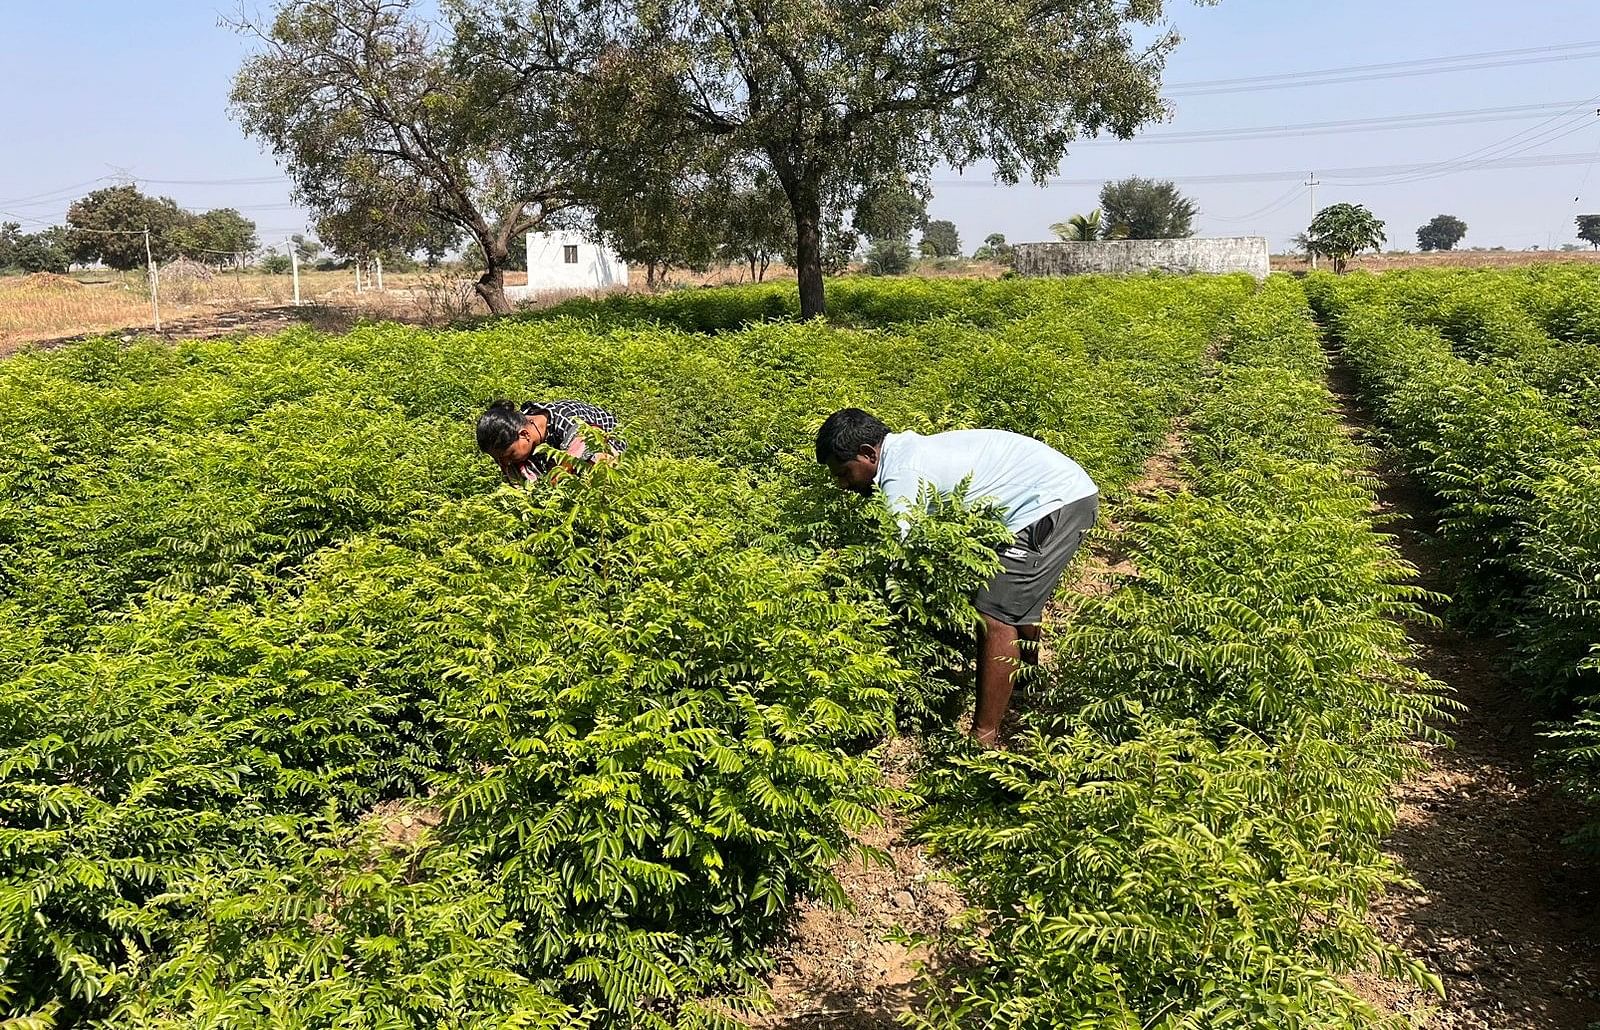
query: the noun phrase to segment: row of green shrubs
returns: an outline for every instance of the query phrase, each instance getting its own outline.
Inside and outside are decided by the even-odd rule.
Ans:
[[[1357,374],[1364,397],[1409,472],[1434,499],[1456,617],[1509,639],[1522,687],[1566,723],[1551,736],[1556,767],[1585,798],[1600,798],[1600,651],[1600,442],[1591,431],[1575,423],[1567,396],[1533,388],[1499,363],[1468,360],[1428,318],[1415,320],[1404,305],[1386,302],[1370,283],[1321,277],[1308,280],[1311,297]],[[1478,350],[1514,350],[1484,339]]]
[[[706,335],[569,316],[440,333],[396,326],[173,345],[102,340],[13,359],[0,368],[0,760],[0,1015],[38,1024],[135,1027],[726,1026],[753,994],[769,942],[798,898],[836,892],[830,869],[889,796],[871,752],[899,718],[931,718],[966,656],[970,590],[990,569],[995,522],[946,502],[901,542],[880,506],[840,495],[807,456],[810,432],[829,409],[858,402],[903,427],[1005,426],[1064,445],[1112,490],[1128,479],[1196,386],[1220,321],[1249,293],[1246,279],[1043,285],[1030,305],[1020,285],[1011,317],[962,321],[967,285],[916,295],[935,317],[878,330],[775,322]],[[489,398],[579,395],[617,410],[631,447],[624,463],[532,493],[497,487],[492,465],[472,450],[470,420]]]
[[[1591,428],[1600,427],[1600,277],[1590,268],[1548,266],[1510,271],[1419,270],[1381,276],[1360,276],[1340,285],[1341,292],[1361,306],[1392,306],[1410,324],[1437,329],[1460,357],[1492,368],[1511,383],[1529,385],[1550,399],[1555,410],[1568,421]]]
[[[1304,296],[1294,280],[1274,279],[1233,314],[1224,352],[1186,424],[1182,489],[1125,507],[1119,541],[1137,570],[1109,595],[1082,599],[1053,630],[1053,675],[1022,704],[1027,729],[1010,752],[950,752],[925,778],[921,838],[962,874],[979,915],[947,942],[968,959],[928,977],[934,1004],[913,1022],[920,1027],[1312,1028],[1391,1025],[1343,976],[1371,968],[1440,991],[1436,976],[1380,938],[1367,920],[1368,900],[1402,880],[1380,843],[1395,823],[1391,787],[1420,764],[1412,743],[1435,735],[1427,726],[1454,704],[1413,667],[1402,622],[1424,619],[1422,593],[1374,514],[1372,454],[1347,438],[1323,379],[1324,360]]]

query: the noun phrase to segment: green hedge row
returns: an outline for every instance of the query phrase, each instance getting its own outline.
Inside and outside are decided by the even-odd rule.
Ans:
[[[1582,795],[1594,798],[1600,791],[1594,695],[1600,688],[1600,580],[1600,438],[1571,422],[1564,402],[1528,387],[1493,365],[1476,364],[1457,355],[1438,330],[1409,323],[1403,309],[1374,302],[1364,286],[1324,277],[1310,280],[1311,295],[1359,378],[1364,396],[1413,477],[1436,498],[1440,536],[1447,549],[1457,612],[1509,637],[1528,692],[1576,721],[1553,736],[1558,765]]]
[[[1395,822],[1390,788],[1419,764],[1412,745],[1452,703],[1414,669],[1402,622],[1424,618],[1414,576],[1375,521],[1369,452],[1348,440],[1323,381],[1323,358],[1303,293],[1292,280],[1274,279],[1234,314],[1223,358],[1187,421],[1183,490],[1123,510],[1130,523],[1121,541],[1137,571],[1109,596],[1086,599],[1054,626],[1054,678],[1026,702],[1028,730],[1009,753],[954,751],[924,778],[928,807],[918,826],[927,845],[959,868],[980,916],[949,942],[968,959],[927,979],[935,1004],[912,1022],[919,1027],[1295,1028],[1391,1025],[1341,978],[1348,970],[1372,968],[1440,990],[1438,978],[1378,937],[1366,920],[1368,900],[1401,879],[1379,844]]]
[[[830,869],[889,796],[870,751],[899,715],[928,717],[966,657],[972,588],[990,569],[994,522],[946,502],[902,543],[880,506],[839,495],[809,456],[810,433],[830,409],[859,402],[906,428],[991,424],[1045,436],[1079,457],[1109,489],[1127,481],[1197,382],[1222,319],[1248,292],[1247,279],[1085,283],[1076,302],[1054,284],[1016,285],[1013,314],[852,329],[779,322],[711,335],[566,317],[439,333],[397,326],[174,345],[96,341],[0,365],[0,756],[0,1015],[58,1024],[129,1027],[704,1026],[725,1024],[752,993],[769,942],[798,898],[835,892]],[[582,396],[616,409],[631,447],[623,464],[531,494],[497,486],[492,465],[472,450],[471,418],[497,396]]]

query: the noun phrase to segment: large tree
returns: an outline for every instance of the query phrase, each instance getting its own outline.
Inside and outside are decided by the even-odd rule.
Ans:
[[[481,0],[497,31],[524,41],[506,46],[509,53],[536,51],[553,24],[584,39],[598,56],[583,83],[583,132],[592,146],[633,153],[636,176],[656,175],[650,150],[636,146],[642,126],[655,125],[717,141],[738,157],[757,161],[770,171],[786,198],[794,226],[802,315],[824,314],[823,256],[828,219],[856,207],[867,187],[890,179],[924,184],[933,165],[941,159],[959,168],[987,158],[1003,183],[1052,175],[1074,139],[1104,132],[1125,138],[1164,109],[1159,96],[1159,74],[1177,36],[1167,31],[1135,34],[1136,28],[1160,23],[1164,0],[883,0],[870,4],[819,3],[815,0],[658,0],[647,5],[620,0],[523,0],[520,11],[507,15],[501,3]]]
[[[1419,247],[1422,251],[1450,251],[1466,235],[1468,228],[1465,222],[1452,215],[1441,214],[1436,216],[1418,229],[1416,234]]]
[[[1342,274],[1350,258],[1366,250],[1377,250],[1385,244],[1384,221],[1378,220],[1366,206],[1347,203],[1331,205],[1316,214],[1306,233],[1306,244],[1310,251],[1331,258],[1336,274]]]
[[[935,257],[959,257],[961,252],[959,234],[953,222],[948,220],[932,220],[924,227],[919,247],[925,255]]]
[[[1576,222],[1578,238],[1590,243],[1594,249],[1600,250],[1600,215],[1594,214],[1576,216]]]
[[[446,231],[465,235],[475,242],[484,267],[475,289],[493,313],[509,313],[503,275],[512,248],[572,200],[556,143],[559,127],[547,79],[556,64],[545,47],[535,59],[519,60],[495,47],[463,3],[445,0],[438,19],[429,18],[421,0],[281,0],[270,23],[241,25],[261,46],[236,75],[231,100],[245,131],[266,143],[294,179],[296,197],[319,215],[319,230],[327,241],[330,229],[360,253],[412,252]]]
[[[184,242],[183,231],[194,217],[181,209],[171,198],[146,196],[133,185],[118,185],[94,191],[72,204],[68,209],[66,243],[71,260],[81,263],[100,262],[112,268],[125,270],[142,267],[147,263],[146,241],[142,231],[149,229],[150,255],[160,262],[178,255]]]
[[[1173,182],[1131,177],[1106,183],[1100,191],[1100,205],[1107,225],[1117,238],[1138,239],[1164,239],[1187,238],[1193,235],[1193,220],[1196,213],[1195,204],[1180,193]]]
[[[255,223],[231,207],[211,210],[190,218],[180,229],[180,249],[195,259],[220,264],[238,262],[241,266],[260,246]]]

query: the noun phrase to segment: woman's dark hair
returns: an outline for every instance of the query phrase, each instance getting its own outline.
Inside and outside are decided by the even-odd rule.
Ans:
[[[818,431],[816,439],[816,457],[819,464],[827,464],[830,459],[845,462],[855,457],[863,446],[880,446],[890,428],[874,416],[859,408],[846,408],[835,412],[826,419]]]
[[[492,453],[506,449],[516,439],[525,425],[527,417],[521,405],[511,400],[495,400],[478,420],[476,427],[476,443],[481,452]]]

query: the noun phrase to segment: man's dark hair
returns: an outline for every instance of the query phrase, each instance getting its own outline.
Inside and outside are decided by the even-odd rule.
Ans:
[[[818,431],[816,439],[816,457],[819,464],[827,464],[830,459],[845,462],[855,457],[863,446],[879,446],[890,431],[888,426],[876,417],[859,408],[846,408],[835,412],[826,419]]]
[[[485,453],[493,453],[509,447],[525,426],[527,416],[519,403],[508,400],[495,400],[478,420],[476,427],[476,440],[478,448]]]

